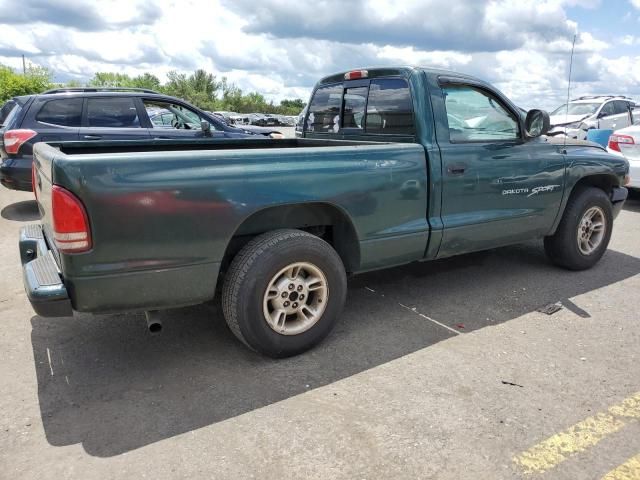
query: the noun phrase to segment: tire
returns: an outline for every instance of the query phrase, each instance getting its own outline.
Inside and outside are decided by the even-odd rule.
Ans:
[[[554,235],[545,237],[544,242],[545,251],[550,260],[557,265],[572,270],[583,270],[593,267],[600,259],[608,247],[612,231],[613,223],[612,205],[607,195],[603,190],[593,187],[584,187],[578,189],[571,195],[560,223]],[[596,226],[599,222],[603,224],[603,230],[597,241],[593,235],[597,235],[598,231]],[[594,215],[590,223],[583,224],[586,215]],[[594,246],[587,242],[588,237]],[[589,228],[593,228],[589,237]]]
[[[278,230],[260,235],[249,242],[234,258],[227,273],[222,289],[222,308],[227,324],[236,337],[250,348],[269,357],[280,358],[295,355],[310,349],[324,339],[332,331],[345,304],[347,286],[346,275],[342,261],[334,249],[324,240],[301,230]]]

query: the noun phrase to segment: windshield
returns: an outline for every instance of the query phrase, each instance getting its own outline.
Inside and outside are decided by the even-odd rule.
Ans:
[[[568,115],[589,115],[594,113],[601,104],[602,103],[568,103]],[[567,104],[564,104],[552,112],[551,115],[562,115],[567,114]]]

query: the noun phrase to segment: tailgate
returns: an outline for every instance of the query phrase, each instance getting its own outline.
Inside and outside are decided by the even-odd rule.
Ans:
[[[34,146],[33,157],[33,187],[41,217],[42,226],[45,238],[50,248],[59,267],[60,267],[60,259],[58,251],[53,240],[52,197],[52,193],[53,177],[52,173],[53,161],[57,155],[63,155],[59,150],[44,143],[38,143]]]

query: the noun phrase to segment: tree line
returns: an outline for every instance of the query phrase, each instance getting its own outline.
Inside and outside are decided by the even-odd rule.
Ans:
[[[214,111],[231,111],[241,113],[249,113],[253,112],[298,115],[306,103],[301,99],[283,100],[277,105],[267,100],[262,94],[255,92],[245,93],[225,77],[218,78],[213,74],[200,69],[188,74],[172,71],[167,74],[167,81],[163,84],[156,75],[146,73],[133,77],[123,73],[107,72],[98,72],[85,84],[73,80],[63,84],[53,82],[51,73],[48,69],[31,64],[24,73],[18,73],[9,67],[0,64],[0,102],[15,96],[38,93],[51,88],[92,86],[99,87],[129,87],[149,89],[185,100],[205,110]]]

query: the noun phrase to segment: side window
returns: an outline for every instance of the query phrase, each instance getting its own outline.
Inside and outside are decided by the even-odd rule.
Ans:
[[[505,140],[513,140],[519,138],[519,128],[518,123],[511,112],[504,107],[497,99],[484,91],[470,86],[456,86],[444,86],[443,91],[445,98],[445,104],[449,129],[450,142],[475,142]]]
[[[146,111],[151,120],[153,128],[172,128],[182,130],[201,130],[201,119],[199,114],[182,105],[175,103],[144,99],[143,103]],[[216,125],[211,121],[211,129],[216,129]]]
[[[364,121],[366,100],[367,100],[368,87],[363,87],[346,88],[345,90],[343,102],[343,119],[342,128],[349,128],[364,129]]]
[[[43,123],[69,127],[79,127],[81,124],[81,117],[83,98],[70,98],[68,99],[60,99],[47,101],[36,115],[36,121]]]
[[[340,127],[339,116],[342,97],[342,84],[323,87],[317,89],[309,105],[309,112],[306,122],[306,131],[320,133],[337,133]]]
[[[620,100],[613,101],[614,105],[614,109],[616,114],[621,114],[628,113],[630,108],[628,102]]]
[[[88,127],[94,127],[123,128],[139,128],[140,124],[134,99],[132,98],[124,98],[111,97],[107,98],[89,98],[87,101],[87,111]]]
[[[413,119],[413,111],[411,95],[407,82],[402,79],[382,79],[370,81],[369,94],[366,117],[366,133],[381,134],[414,134],[415,130]]]
[[[614,107],[614,102],[612,101],[608,101],[610,102],[605,103],[600,112],[599,116],[602,117],[613,115],[616,113]]]
[[[17,117],[22,110],[22,106],[18,104],[15,104],[15,105],[9,112],[3,122],[3,126],[7,126],[5,127],[11,128],[15,118]]]

